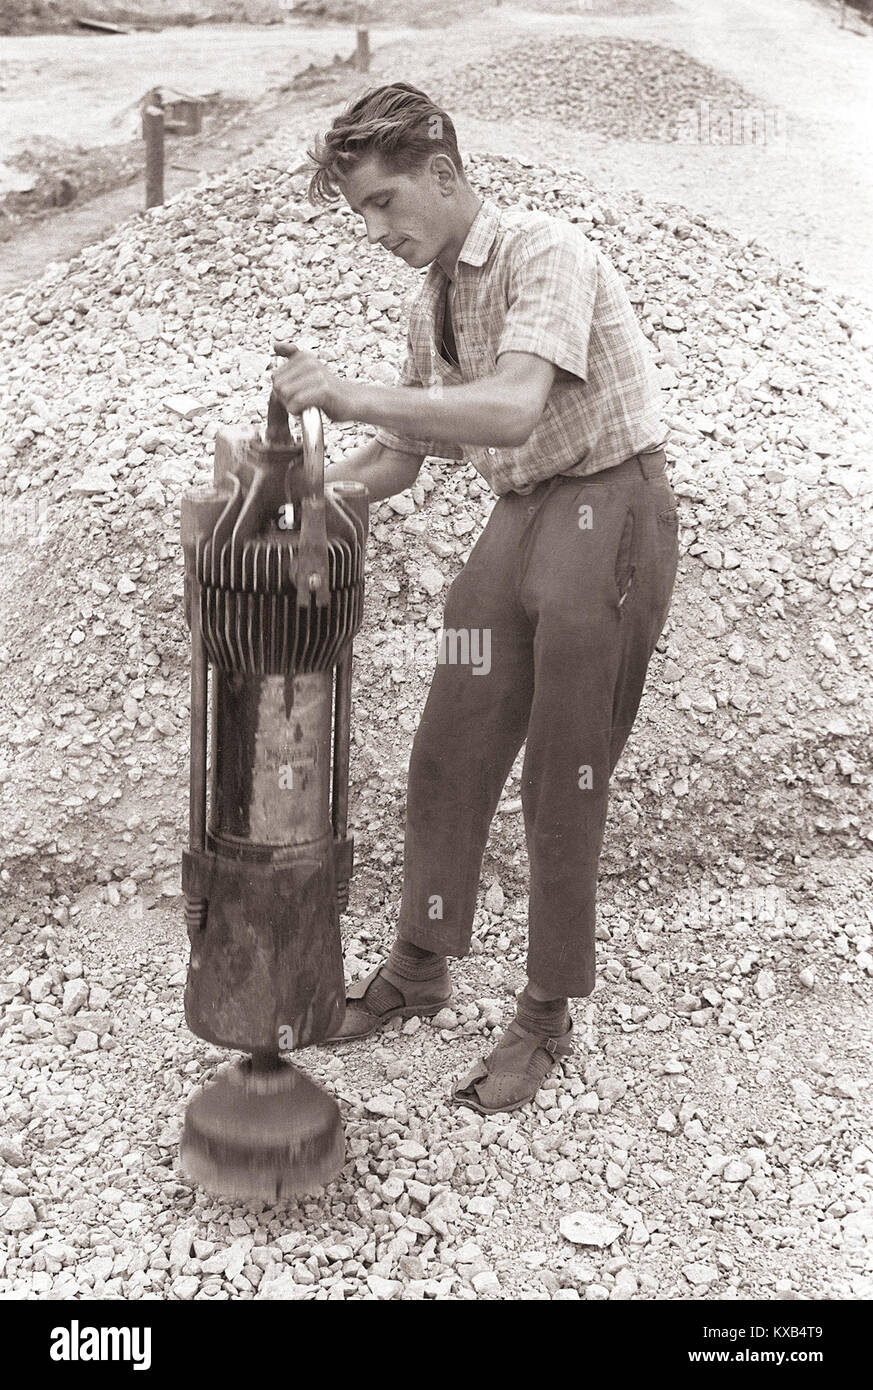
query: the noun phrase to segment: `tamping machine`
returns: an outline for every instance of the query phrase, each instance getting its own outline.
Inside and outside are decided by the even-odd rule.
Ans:
[[[314,1044],[334,1033],[342,1023],[345,996],[339,914],[347,905],[354,841],[347,833],[352,645],[362,619],[369,494],[360,482],[323,483],[324,445],[321,412],[309,407],[301,415],[302,441],[291,438],[287,413],[275,393],[270,399],[265,437],[222,430],[216,437],[213,487],[185,494],[180,515],[191,648],[190,838],[181,860],[190,955],[185,996],[186,1023],[202,1039],[248,1055],[224,1067],[188,1105],[181,1145],[181,1165],[189,1177],[213,1193],[271,1200],[320,1188],[337,1175],[346,1149],[339,1109],[329,1094],[279,1054]],[[208,822],[207,817],[207,714],[212,684]]]

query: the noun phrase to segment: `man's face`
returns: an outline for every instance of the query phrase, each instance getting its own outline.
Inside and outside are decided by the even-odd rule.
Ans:
[[[337,184],[350,207],[364,218],[369,243],[378,243],[416,269],[426,266],[438,256],[449,239],[450,234],[447,219],[452,202],[440,193],[438,175],[427,165],[412,174],[391,172],[377,155],[364,159],[343,178],[337,178]]]

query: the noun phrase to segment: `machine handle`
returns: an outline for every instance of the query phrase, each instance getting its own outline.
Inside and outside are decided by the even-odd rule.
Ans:
[[[318,407],[310,406],[300,413],[303,441],[303,496],[323,496],[324,450],[323,425]],[[266,443],[278,447],[290,447],[291,441],[288,412],[277,393],[272,391],[269,402],[266,435]],[[274,340],[273,348],[278,356],[291,357],[297,350],[293,345]]]
[[[303,465],[301,485],[302,507],[297,572],[298,607],[308,607],[310,596],[314,595],[319,608],[329,605],[328,559],[324,491],[324,437],[321,413],[317,406],[305,407],[301,414]],[[265,443],[270,447],[286,448],[291,445],[288,411],[274,390],[269,400]],[[281,344],[274,344],[274,349],[281,354]]]
[[[285,448],[290,447],[291,437],[288,413],[279,397],[274,390],[269,398],[266,435],[266,443],[271,446]]]
[[[323,496],[324,468],[324,441],[323,424],[320,410],[315,406],[304,408],[300,416],[303,447],[303,486],[301,490],[303,496]],[[265,442],[272,447],[287,448],[291,446],[291,436],[288,411],[276,393],[272,392],[269,401]]]
[[[301,414],[301,426],[303,446],[303,470],[304,496],[324,497],[324,439],[323,424],[320,410],[316,407],[306,407]]]
[[[330,601],[324,482],[324,439],[321,412],[317,407],[307,407],[301,414],[303,454],[302,508],[297,576],[297,607],[308,607],[310,595],[314,595],[318,609],[327,607]]]

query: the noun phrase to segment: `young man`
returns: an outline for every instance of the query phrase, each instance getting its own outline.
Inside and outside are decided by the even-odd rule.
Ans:
[[[446,957],[468,953],[482,857],[502,788],[524,740],[522,801],[530,871],[528,983],[518,997],[516,1016],[497,1046],[453,1091],[454,1098],[483,1112],[512,1109],[531,1100],[557,1057],[573,1052],[568,999],[588,995],[595,984],[595,888],[611,775],[637,713],[650,657],[667,618],[678,559],[676,501],[666,477],[658,392],[650,351],[614,268],[578,228],[540,212],[504,211],[477,195],[465,177],[451,119],[421,91],[401,82],[370,91],[350,105],[316,146],[310,196],[315,201],[345,200],[364,220],[368,238],[416,268],[429,267],[411,312],[407,356],[396,388],[340,379],[311,354],[276,345],[291,360],[275,371],[274,387],[291,413],[315,404],[332,419],[376,425],[375,439],[344,464],[327,466],[325,479],[361,479],[375,502],[410,487],[427,455],[471,461],[498,496],[488,522],[446,597],[443,630],[490,642],[490,666],[439,661],[413,745],[409,769],[403,886],[396,940],[384,964],[349,989],[345,1023],[334,1041],[368,1036],[388,1018],[435,1014],[452,995]]]

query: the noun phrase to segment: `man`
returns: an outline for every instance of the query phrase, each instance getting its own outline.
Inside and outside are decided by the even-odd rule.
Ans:
[[[503,785],[526,740],[521,792],[530,871],[528,977],[514,1019],[494,1050],[454,1089],[453,1098],[488,1114],[530,1102],[556,1059],[573,1051],[568,998],[589,995],[595,984],[595,890],[611,774],[635,719],[650,657],[667,617],[678,560],[676,502],[666,477],[658,393],[649,348],[614,268],[575,226],[538,212],[505,212],[476,194],[465,177],[450,117],[413,86],[397,83],[371,90],[348,107],[309,156],[316,166],[309,189],[313,201],[344,199],[364,220],[368,238],[415,268],[429,267],[411,312],[405,362],[396,388],[338,378],[311,354],[276,345],[291,360],[276,371],[273,385],[291,413],[315,404],[331,418],[376,425],[376,437],[347,462],[326,467],[325,480],[360,479],[375,503],[411,485],[427,455],[472,461],[499,499],[445,602],[444,631],[489,642],[490,667],[439,661],[413,745],[409,769],[403,888],[395,943],[385,963],[348,990],[346,1020],[334,1041],[368,1036],[388,1018],[435,1014],[452,996],[446,957],[468,953],[482,856]]]

